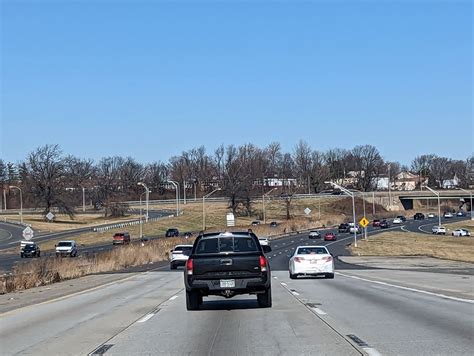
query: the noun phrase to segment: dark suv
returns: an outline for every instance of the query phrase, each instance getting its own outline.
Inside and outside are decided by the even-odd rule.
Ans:
[[[40,250],[39,246],[35,243],[34,242],[30,242],[22,247],[21,246],[20,256],[21,258],[30,257],[40,257]]]
[[[338,230],[339,233],[343,233],[350,232],[350,225],[346,223],[343,223],[339,225]]]
[[[424,220],[425,218],[425,217],[423,213],[419,213],[419,212],[414,215],[414,220]]]
[[[184,277],[186,292],[186,305],[188,310],[194,310],[199,308],[203,301],[203,296],[216,295],[229,298],[242,294],[256,294],[259,307],[272,307],[270,264],[264,254],[271,251],[270,246],[260,244],[256,235],[250,232],[225,232],[223,233],[211,233],[197,236],[192,251],[186,263]]]
[[[165,237],[179,237],[179,230],[175,228],[171,228],[167,230],[165,234]]]

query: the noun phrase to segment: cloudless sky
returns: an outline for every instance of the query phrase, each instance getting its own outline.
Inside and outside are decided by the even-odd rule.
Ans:
[[[161,161],[203,144],[211,154],[218,145],[253,143],[261,148],[274,141],[280,142],[284,151],[292,152],[299,139],[307,141],[313,149],[324,150],[333,147],[350,148],[359,144],[375,144],[384,158],[408,164],[418,154],[431,153],[463,160],[473,152],[472,1],[467,1],[180,1],[123,1],[101,0],[79,1],[23,1],[1,0],[1,92],[0,159],[17,162],[38,146],[48,143],[58,143],[65,153],[93,159],[111,155],[131,156],[141,162]]]

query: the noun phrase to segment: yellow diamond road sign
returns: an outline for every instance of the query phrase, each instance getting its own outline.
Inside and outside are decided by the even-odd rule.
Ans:
[[[364,216],[359,222],[359,224],[365,228],[369,223],[369,222]]]

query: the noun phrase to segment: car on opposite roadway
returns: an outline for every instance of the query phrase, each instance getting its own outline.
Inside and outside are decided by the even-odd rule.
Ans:
[[[259,220],[256,220],[252,221],[251,225],[254,226],[256,226],[260,225],[260,221]]]
[[[193,233],[188,231],[189,232],[184,232],[182,235],[183,237],[187,239],[193,236]]]
[[[454,216],[451,212],[447,211],[449,212],[445,212],[443,215],[444,218],[453,218]]]
[[[456,216],[461,217],[465,216],[465,215],[464,211],[458,211],[456,214]]]
[[[319,231],[315,230],[311,230],[308,235],[308,238],[311,239],[320,239],[321,237],[321,233],[320,235]]]
[[[260,307],[271,307],[272,303],[270,266],[265,254],[271,251],[271,246],[261,246],[256,235],[250,232],[219,232],[199,235],[194,242],[192,251],[186,263],[184,278],[186,293],[186,304],[187,310],[197,310],[203,301],[203,297],[214,295],[229,298],[242,294],[252,294],[257,295],[257,300]]]
[[[382,220],[379,225],[380,228],[383,229],[389,228],[390,226],[389,222],[386,220]]]
[[[191,252],[193,245],[177,245],[174,249],[170,251],[169,259],[170,261],[170,269],[175,269],[179,266],[184,266]]]
[[[350,225],[347,223],[343,223],[339,225],[338,230],[339,233],[345,233],[350,232]]]
[[[431,212],[427,214],[427,217],[430,218],[434,218],[436,215],[433,213]]]
[[[20,257],[22,258],[31,257],[40,257],[41,252],[39,247],[35,242],[31,241],[21,241],[20,253]]]
[[[270,223],[270,227],[277,227],[278,225],[279,224],[275,221],[273,221]]]
[[[419,212],[415,213],[415,214],[413,218],[415,219],[413,220],[424,220],[425,218],[424,214]]]
[[[372,226],[375,227],[379,227],[380,223],[380,220],[378,219],[374,219],[372,223]]]
[[[130,244],[131,239],[130,238],[130,234],[127,232],[118,232],[120,233],[115,233],[113,237],[113,245],[122,244],[120,245]]]
[[[171,228],[167,229],[166,234],[165,232],[165,237],[179,237],[179,230],[176,228]]]
[[[260,245],[264,246],[264,245],[268,246],[269,245],[269,241],[267,237],[258,237],[258,239],[260,243]]]
[[[324,236],[324,241],[336,241],[337,239],[336,234],[332,232],[327,232]]]
[[[392,223],[395,224],[401,224],[404,222],[399,218],[397,217],[393,219]]]
[[[439,235],[440,234],[445,235],[446,233],[446,228],[443,226],[436,226],[436,225],[432,227],[432,233],[435,234]]]
[[[55,245],[55,249],[56,257],[70,256],[71,257],[77,257],[78,250],[77,249],[77,245],[75,241],[73,240],[69,240],[65,241],[59,241],[57,245]]]
[[[325,246],[298,246],[289,261],[289,275],[291,279],[295,279],[300,275],[309,275],[314,276],[323,275],[327,278],[334,278],[334,259]]]
[[[461,229],[457,229],[452,232],[452,236],[456,236],[460,237],[465,236],[470,236],[470,232],[466,229],[459,228]]]

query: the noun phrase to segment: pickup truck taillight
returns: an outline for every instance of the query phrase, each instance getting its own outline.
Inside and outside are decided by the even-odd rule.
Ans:
[[[186,267],[187,275],[193,275],[193,259],[189,258],[191,259],[188,259],[186,263]]]
[[[259,261],[261,272],[266,272],[267,270],[267,261],[265,257],[264,256],[260,256],[259,259]]]

